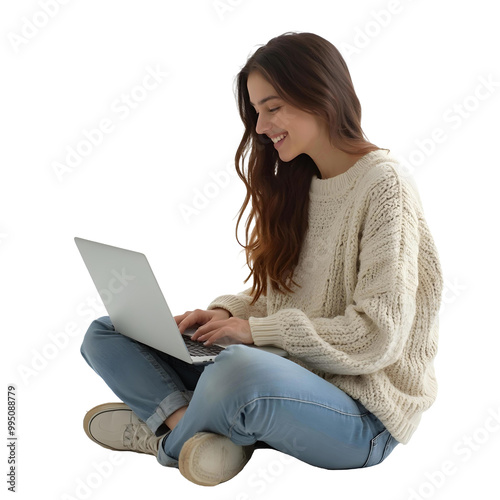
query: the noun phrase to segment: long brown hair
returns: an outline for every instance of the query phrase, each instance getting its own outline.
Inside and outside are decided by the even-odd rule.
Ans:
[[[293,272],[298,262],[303,240],[308,227],[309,190],[313,174],[322,177],[316,165],[308,154],[300,154],[288,163],[281,160],[270,138],[264,134],[256,134],[257,114],[250,101],[247,85],[249,73],[256,71],[272,85],[283,100],[293,106],[316,115],[328,123],[331,143],[338,149],[349,154],[364,154],[380,149],[366,139],[361,127],[361,108],[345,61],[335,46],[323,38],[312,33],[287,32],[270,40],[266,45],[260,46],[248,60],[236,77],[236,95],[240,114],[245,130],[235,156],[236,171],[246,186],[247,193],[239,213],[236,229],[236,239],[246,252],[247,264],[251,271],[245,283],[254,275],[252,290],[252,306],[262,293],[266,297],[268,277],[273,289],[281,293],[285,293],[280,287],[293,293],[289,285],[293,280]],[[247,245],[242,245],[238,238],[238,225],[251,198],[252,204],[245,231]],[[247,176],[240,167],[240,159],[242,163],[250,150]],[[249,228],[254,218],[256,222],[249,239]]]

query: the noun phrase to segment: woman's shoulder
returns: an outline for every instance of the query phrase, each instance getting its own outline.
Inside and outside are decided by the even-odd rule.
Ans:
[[[392,193],[393,196],[399,195],[412,198],[421,205],[418,187],[414,177],[410,171],[400,159],[389,150],[383,149],[379,149],[370,153],[366,156],[369,161],[369,168],[365,169],[363,177],[360,180],[359,187],[368,194],[375,196]]]

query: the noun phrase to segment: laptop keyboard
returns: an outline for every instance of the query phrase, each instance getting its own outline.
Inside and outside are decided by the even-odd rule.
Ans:
[[[225,349],[217,345],[205,346],[201,343],[197,341],[193,341],[189,336],[182,334],[183,338],[185,342],[189,352],[193,356],[203,356],[216,355]]]

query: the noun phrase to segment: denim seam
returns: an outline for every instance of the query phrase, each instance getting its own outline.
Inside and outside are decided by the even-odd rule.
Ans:
[[[149,351],[146,347],[143,346],[139,343],[137,343],[138,350],[144,357],[153,367],[158,374],[162,377],[162,380],[168,383],[174,382],[174,384],[178,389],[178,385],[172,380],[171,375],[167,372]],[[182,384],[184,388],[184,384]]]
[[[293,401],[320,406],[327,409],[346,416],[356,417],[361,418],[366,416],[370,413],[368,412],[361,414],[355,414],[344,412],[340,410],[333,408],[323,404],[294,398],[278,396],[260,396],[240,406],[236,411],[233,417],[231,426],[228,431],[230,437],[231,436],[232,430],[236,423],[239,414],[243,408],[253,403],[258,400],[265,399],[277,399]]]
[[[365,468],[369,462],[371,458],[373,451],[374,446],[373,441],[374,437],[370,442],[370,446],[368,456],[365,462],[362,466],[361,468]]]
[[[392,440],[394,440],[394,438],[391,434],[385,445],[382,457],[382,462],[388,456],[387,453],[388,449],[390,445],[391,443],[392,445]]]
[[[373,454],[374,449],[382,435],[388,433],[388,429],[384,429],[371,439],[370,444],[370,448],[368,456],[365,462],[361,468],[365,468],[369,462]],[[387,443],[389,440],[385,444],[383,453],[381,459],[379,463],[383,461],[385,453],[387,448]],[[375,465],[377,464],[372,464]]]

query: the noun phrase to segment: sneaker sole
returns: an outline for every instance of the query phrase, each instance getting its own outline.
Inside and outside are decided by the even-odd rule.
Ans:
[[[106,403],[97,406],[88,411],[85,416],[83,422],[83,427],[86,434],[92,441],[104,448],[117,451],[134,451],[134,450],[114,448],[106,445],[94,438],[90,430],[90,426],[93,419],[98,415],[104,412],[109,411],[124,410],[129,411],[133,411],[124,403]]]
[[[253,446],[240,446],[233,443],[227,437],[207,432],[200,432],[185,442],[181,450],[178,462],[179,466],[179,470],[184,477],[196,484],[204,486],[213,486],[229,480],[235,476],[243,469],[250,459],[253,452]],[[206,473],[198,467],[198,457],[197,453],[202,451],[205,447],[209,448],[211,445],[210,441],[219,440],[219,439],[228,440],[223,445],[230,448],[244,448],[241,450],[232,450],[241,454],[239,461],[232,470],[224,471],[222,475]]]

